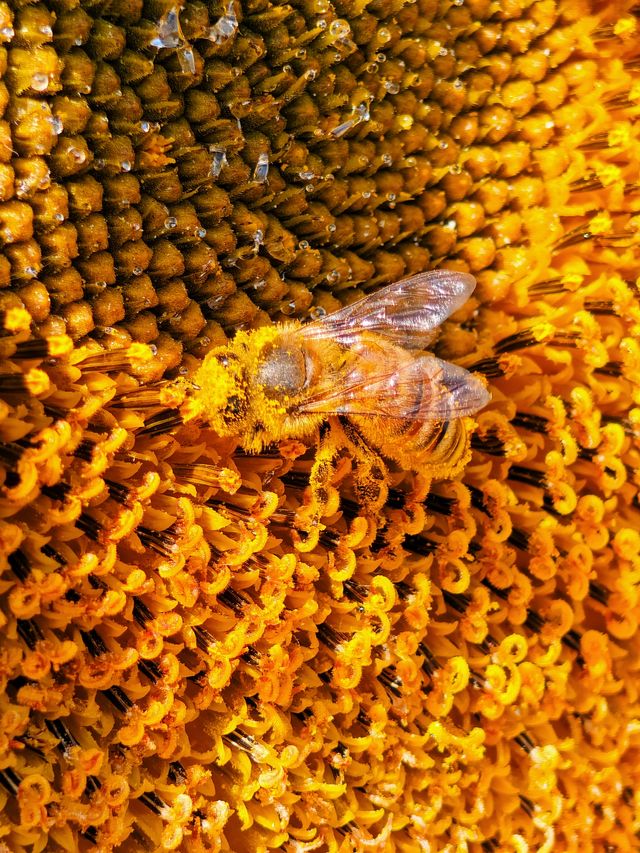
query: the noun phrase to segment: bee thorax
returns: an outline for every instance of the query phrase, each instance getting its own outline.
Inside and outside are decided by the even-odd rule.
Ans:
[[[258,366],[256,378],[257,382],[263,386],[265,393],[269,396],[275,396],[284,395],[293,396],[301,392],[305,385],[307,378],[307,374],[304,355],[301,350],[278,347],[271,349]]]

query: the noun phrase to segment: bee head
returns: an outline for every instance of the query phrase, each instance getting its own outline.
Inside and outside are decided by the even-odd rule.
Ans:
[[[199,396],[201,400],[204,413],[211,427],[221,436],[238,434],[243,428],[248,414],[249,406],[248,384],[246,364],[239,353],[235,352],[232,346],[215,349],[207,355],[195,378],[196,383],[200,389]]]

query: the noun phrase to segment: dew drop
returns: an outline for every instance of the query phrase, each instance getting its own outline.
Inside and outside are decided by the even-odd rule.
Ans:
[[[203,227],[197,227],[194,232],[197,237],[201,239],[205,238],[207,234],[207,230]]]
[[[343,19],[336,19],[330,24],[329,33],[337,39],[348,38],[351,34],[351,30],[347,21]]]
[[[121,162],[121,168],[123,172],[127,172],[131,171],[132,165],[130,161],[126,160]]]
[[[228,164],[226,156],[226,150],[223,148],[212,146],[209,150],[213,155],[213,159],[209,173],[211,177],[217,178],[220,174],[224,166]]]
[[[34,91],[43,92],[47,90],[49,84],[49,80],[48,75],[38,72],[33,74],[31,80],[31,87]]]
[[[321,306],[315,306],[309,311],[309,315],[312,320],[318,320],[322,318],[327,315],[327,311]]]
[[[52,116],[48,119],[52,127],[54,134],[59,135],[62,133],[64,129],[62,120],[56,116]]]
[[[172,7],[165,15],[161,17],[157,25],[157,33],[150,41],[150,45],[162,49],[162,48],[169,49],[178,47],[183,39],[180,32],[179,13],[178,7]]]
[[[80,149],[71,146],[68,150],[69,155],[76,163],[81,164],[86,161],[86,153]]]
[[[228,5],[225,14],[209,29],[207,38],[215,44],[220,44],[226,41],[234,35],[238,29],[239,22],[235,12],[233,0]]]
[[[384,87],[387,92],[391,94],[398,94],[400,90],[400,87],[398,83],[391,81],[385,81]]]
[[[306,240],[300,240],[298,244],[299,249],[304,250],[306,250],[310,248],[310,243]]]
[[[177,218],[173,216],[170,216],[164,219],[164,227],[167,229],[175,229],[178,223]]]
[[[337,227],[335,223],[332,223],[327,226],[327,230],[332,233],[336,231]]]
[[[181,70],[185,73],[193,75],[196,71],[196,66],[194,53],[192,48],[189,46],[180,48],[177,53]]]
[[[253,174],[253,180],[258,183],[263,184],[267,182],[269,169],[269,155],[265,152],[260,152]]]

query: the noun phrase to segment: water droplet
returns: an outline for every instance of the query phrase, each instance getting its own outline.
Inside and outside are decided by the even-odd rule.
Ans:
[[[158,349],[156,345],[154,344],[150,344],[149,347],[150,350],[152,355],[154,356],[158,354]]]
[[[327,315],[327,311],[321,306],[315,306],[309,311],[309,315],[312,320],[318,320],[322,318]]]
[[[341,39],[349,37],[351,34],[351,30],[347,21],[343,19],[336,19],[331,24],[329,28],[329,33],[337,39]]]
[[[400,90],[400,87],[398,83],[391,81],[387,81],[384,83],[384,87],[387,92],[391,94],[398,94]]]
[[[331,233],[335,232],[337,228],[336,224],[334,223],[332,223],[327,226],[327,230]]]
[[[207,230],[203,227],[197,227],[194,232],[197,237],[201,239],[205,238],[207,234]]]
[[[316,27],[322,30],[326,29],[327,27],[327,21],[324,19],[318,19],[316,22]]]
[[[313,183],[307,183],[305,186],[305,191],[308,193],[314,192],[315,186]]]
[[[132,166],[131,162],[127,160],[121,162],[121,168],[123,172],[128,172],[131,170]]]
[[[459,90],[463,90],[464,86],[463,82],[458,78],[457,78],[453,81],[453,85],[454,89]]]
[[[147,133],[150,131],[151,127],[150,123],[148,121],[144,120],[140,122],[140,128],[143,133]]]
[[[83,150],[73,147],[69,147],[68,152],[69,156],[78,164],[83,164],[86,160],[86,154]]]
[[[30,277],[33,278],[37,276],[37,271],[35,267],[31,266],[27,266],[25,269],[25,273]]]
[[[212,146],[208,149],[213,155],[213,160],[210,169],[210,176],[218,178],[224,166],[228,164],[226,156],[226,150],[223,148]]]
[[[15,30],[10,26],[6,26],[0,29],[0,34],[3,38],[8,39],[13,38],[15,34]]]
[[[325,14],[330,11],[331,5],[329,0],[314,0],[313,7],[314,11],[318,14]]]
[[[43,92],[47,90],[49,83],[49,79],[48,75],[43,73],[38,72],[33,74],[31,80],[31,88],[39,92]]]
[[[260,279],[260,280],[253,282],[252,287],[255,291],[263,290],[266,285],[266,280],[264,279]]]
[[[362,191],[361,195],[363,199],[368,199],[370,198],[372,194],[371,191]]]
[[[135,266],[132,270],[132,275],[138,277],[136,276],[140,276],[143,272],[143,268],[139,266]]]
[[[393,163],[393,159],[391,155],[387,153],[386,153],[382,155],[381,159],[383,164],[388,167],[392,165]]]
[[[172,7],[165,15],[161,17],[157,25],[157,33],[150,41],[150,45],[155,47],[168,49],[173,48],[177,48],[183,40],[181,38],[179,18],[179,11],[177,7]]]
[[[310,248],[310,243],[306,240],[300,240],[298,244],[299,249],[304,250],[306,250]]]
[[[185,73],[190,74],[195,74],[196,70],[196,66],[194,52],[190,45],[189,46],[180,48],[177,53],[181,70]]]
[[[446,150],[448,147],[448,143],[444,141],[443,141],[439,143],[438,148],[441,150]]]
[[[304,75],[305,79],[309,80],[313,80],[316,78],[317,74],[317,70],[315,69],[307,69],[304,73]]]
[[[438,56],[443,57],[448,56],[449,52],[447,48],[442,47],[438,52]]]
[[[303,180],[308,181],[314,178],[315,177],[315,173],[313,171],[309,170],[304,170],[299,172],[299,177]]]
[[[59,135],[62,133],[64,128],[62,120],[56,116],[50,116],[48,119],[52,127],[54,134]]]
[[[338,270],[334,269],[328,273],[326,277],[327,281],[331,283],[335,283],[339,282],[341,278],[341,274]]]
[[[334,137],[339,138],[356,125],[354,119],[349,119],[336,127],[332,129],[331,133]]]
[[[375,57],[377,63],[382,63],[386,62],[387,57],[384,53],[380,52],[378,52]]]
[[[390,192],[386,194],[386,197],[389,202],[395,202],[397,198],[397,197],[396,193]]]
[[[450,166],[449,169],[450,174],[459,174],[463,171],[461,165],[456,163]]]
[[[47,25],[42,25],[38,27],[38,31],[43,35],[48,36],[46,37],[51,37],[53,36],[53,32],[51,26]]]
[[[55,222],[63,222],[64,220],[64,216],[63,214],[58,212],[59,213],[54,214],[53,218]]]
[[[265,152],[261,152],[253,172],[253,180],[258,183],[263,184],[267,182],[269,169],[269,155]]]
[[[164,227],[167,229],[173,229],[177,227],[178,222],[176,217],[172,216],[168,216],[164,221]]]
[[[209,29],[207,38],[216,44],[220,44],[226,41],[234,35],[238,29],[239,22],[235,12],[233,0],[228,5],[225,14]]]

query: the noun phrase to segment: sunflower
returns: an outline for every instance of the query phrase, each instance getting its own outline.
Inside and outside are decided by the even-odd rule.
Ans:
[[[640,837],[640,601],[640,295],[639,9],[631,5],[570,0],[210,0],[0,1],[0,600],[0,851],[284,851],[288,852],[637,851]],[[471,461],[454,481],[398,470],[384,507],[374,516],[359,506],[346,453],[336,469],[326,515],[313,536],[297,530],[316,447],[291,440],[253,455],[182,414],[183,388],[209,351],[240,331],[330,311],[388,283],[435,266],[472,272],[479,282],[474,297],[443,327],[437,353],[487,378],[493,402],[478,415]]]

